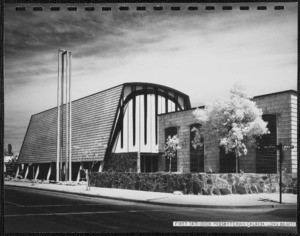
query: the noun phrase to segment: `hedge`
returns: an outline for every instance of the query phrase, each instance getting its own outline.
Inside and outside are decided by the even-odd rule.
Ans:
[[[95,172],[90,175],[90,186],[97,187],[127,189],[148,191],[173,193],[175,191],[179,191],[184,194],[213,195],[240,194],[265,193],[278,192],[278,186],[279,179],[278,174],[261,174],[243,173],[239,174],[235,173],[223,174],[195,173],[168,173],[164,172],[148,173],[134,173],[112,172]],[[297,180],[292,178],[290,174],[284,174],[282,186],[284,193],[297,193]]]
[[[133,152],[129,153],[110,153],[107,158],[105,162],[104,170],[107,171],[125,172],[136,171],[137,154],[136,152]]]

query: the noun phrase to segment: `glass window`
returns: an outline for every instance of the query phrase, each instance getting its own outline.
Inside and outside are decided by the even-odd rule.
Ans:
[[[236,157],[235,152],[230,152],[226,153],[224,147],[221,147],[220,150],[219,154],[220,160],[220,168],[219,172],[222,173],[236,173]]]
[[[277,150],[274,148],[270,149],[272,148],[265,149],[261,148],[263,149],[257,149],[256,152],[256,172],[259,173],[276,173],[277,171]],[[273,146],[277,145],[277,134],[276,119],[276,115],[272,114],[267,114],[269,115],[263,115],[262,117],[264,121],[268,122],[267,128],[269,129],[270,133],[262,136],[258,139],[259,146]]]
[[[174,137],[172,136],[177,135],[177,127],[170,127],[165,129],[165,143],[168,137],[169,136]],[[176,155],[173,159],[172,157],[171,164],[171,172],[176,172],[177,170],[177,152]],[[169,160],[170,159],[166,158],[166,171],[169,171]]]
[[[203,146],[204,140],[202,136],[201,138],[201,142],[203,144],[196,147],[193,146],[193,141],[195,137],[196,133],[195,129],[199,129],[200,128],[200,124],[194,124],[190,126],[190,172],[204,172],[204,144]]]

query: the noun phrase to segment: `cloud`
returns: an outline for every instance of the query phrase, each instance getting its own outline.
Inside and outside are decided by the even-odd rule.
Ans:
[[[15,137],[18,149],[25,134],[24,128],[28,125],[30,115],[52,107],[56,105],[57,55],[58,47],[73,51],[72,72],[73,100],[125,82],[140,81],[158,83],[175,88],[189,95],[193,106],[201,105],[218,96],[222,96],[236,81],[242,81],[253,95],[296,88],[297,66],[297,12],[296,3],[285,3],[285,11],[272,11],[273,4],[266,4],[269,10],[265,11],[250,10],[246,12],[238,10],[239,4],[229,4],[234,6],[233,11],[221,11],[220,4],[213,4],[217,7],[215,12],[201,10],[196,12],[187,11],[185,4],[179,4],[183,10],[179,12],[157,12],[150,10],[142,13],[134,11],[119,12],[115,6],[111,12],[104,12],[97,10],[101,5],[96,5],[96,12],[84,12],[82,4],[76,13],[64,11],[50,12],[46,4],[44,12],[16,12],[13,5],[6,5],[4,26],[5,34],[5,119],[7,123],[5,142]],[[247,3],[252,10],[260,3]],[[152,8],[154,4],[144,4]],[[163,4],[166,9],[171,5]],[[202,10],[204,5],[198,4]],[[138,4],[132,4],[132,9]],[[63,9],[68,5],[61,5]]]

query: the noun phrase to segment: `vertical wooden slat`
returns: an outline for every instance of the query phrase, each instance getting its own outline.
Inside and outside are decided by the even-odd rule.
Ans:
[[[155,99],[155,143],[157,146],[158,142],[158,122],[157,118],[158,114],[158,97],[157,90],[156,88]]]
[[[127,116],[127,130],[126,128],[127,135],[126,139],[127,147],[127,152],[129,152],[130,143],[130,139],[129,126],[130,115],[129,108],[130,103],[128,103],[127,106],[127,114],[126,112]]]
[[[168,113],[168,100],[166,95],[165,98],[165,113]],[[166,92],[165,92],[167,96],[168,94],[167,90]]]
[[[124,136],[123,131],[124,133],[123,128],[124,117],[123,112],[123,101],[121,102],[120,111],[120,120],[121,118],[120,124],[121,128],[120,126],[121,138],[121,148],[123,148],[123,141],[124,137],[122,136]]]
[[[178,107],[179,109],[178,104],[178,94],[176,93],[175,92],[174,97],[177,102],[175,104],[175,111],[178,111]]]
[[[184,101],[184,109],[189,109],[189,107],[190,109],[188,100],[185,96]]]
[[[132,122],[133,126],[133,146],[135,146],[136,134],[136,97],[133,98],[132,114],[132,118],[133,116],[132,120],[133,124]],[[135,91],[135,86],[132,86],[132,91]]]
[[[147,93],[145,93],[144,96],[144,142],[146,146],[147,143]]]

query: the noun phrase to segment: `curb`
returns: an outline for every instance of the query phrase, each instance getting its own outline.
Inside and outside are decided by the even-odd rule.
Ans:
[[[61,193],[88,197],[97,198],[108,199],[122,201],[140,203],[154,205],[168,206],[181,207],[205,208],[218,209],[268,209],[272,208],[277,209],[288,209],[292,206],[295,206],[295,210],[297,208],[295,204],[289,203],[282,205],[276,205],[272,204],[264,205],[240,205],[242,206],[234,205],[210,205],[188,204],[183,204],[179,203],[177,204],[173,203],[161,202],[153,202],[153,198],[152,200],[143,200],[131,199],[116,197],[107,196],[95,195],[87,193],[70,192],[61,190],[52,190],[48,189],[36,188],[29,186],[6,185],[6,186],[18,188],[28,188],[39,191],[44,191]]]

